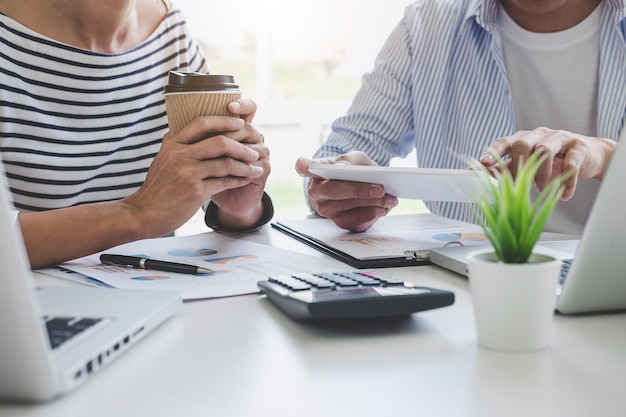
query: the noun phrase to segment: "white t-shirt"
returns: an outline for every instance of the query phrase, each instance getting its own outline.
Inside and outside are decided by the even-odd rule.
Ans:
[[[586,19],[574,27],[560,32],[548,33],[529,32],[515,23],[501,6],[499,16],[499,24],[502,29],[502,41],[504,56],[515,112],[516,130],[530,130],[539,127],[565,130],[589,136],[596,136],[600,32],[602,3]],[[580,234],[600,185],[599,180],[580,180],[574,196],[569,202],[557,206],[546,231]]]

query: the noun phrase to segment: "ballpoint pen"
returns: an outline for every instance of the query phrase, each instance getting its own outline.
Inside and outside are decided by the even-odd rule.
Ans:
[[[138,269],[147,269],[186,274],[210,274],[214,272],[213,270],[188,264],[156,260],[144,257],[131,256],[114,254],[102,254],[100,257],[100,261],[104,264],[123,266],[127,266]]]

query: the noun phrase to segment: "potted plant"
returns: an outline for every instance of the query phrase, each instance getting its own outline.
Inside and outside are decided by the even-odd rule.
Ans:
[[[514,177],[502,158],[493,152],[489,152],[497,160],[497,169],[492,173],[496,181],[491,180],[487,169],[477,161],[471,161],[470,166],[478,172],[483,186],[483,192],[476,196],[470,207],[476,219],[491,244],[492,248],[470,254],[468,260],[468,275],[474,306],[475,320],[479,344],[484,347],[502,351],[531,351],[544,349],[549,345],[556,298],[556,288],[560,272],[561,262],[553,257],[533,250],[552,212],[563,192],[562,182],[570,175],[565,173],[551,181],[533,201],[531,196],[535,175],[546,157],[534,152],[527,160],[520,160]]]

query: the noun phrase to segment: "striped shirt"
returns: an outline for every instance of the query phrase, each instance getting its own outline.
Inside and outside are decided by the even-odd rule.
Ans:
[[[143,183],[151,161],[159,150],[162,138],[167,130],[167,122],[162,91],[170,70],[191,71],[206,71],[206,63],[198,46],[190,35],[182,12],[167,0],[168,14],[150,37],[131,50],[118,54],[103,54],[80,49],[43,37],[6,16],[0,14],[0,150],[16,207],[19,211],[38,211],[122,198],[132,193]]]
[[[315,157],[333,156],[355,150],[363,151],[380,165],[388,165],[392,157],[404,157],[416,148],[417,166],[437,168],[465,168],[466,164],[458,155],[478,157],[494,139],[516,132],[515,114],[505,64],[498,21],[498,0],[419,0],[406,7],[403,18],[391,34],[377,58],[374,69],[363,77],[362,85],[346,115],[334,121],[328,141],[316,152]],[[618,140],[623,126],[626,106],[626,56],[624,0],[604,0],[601,20],[599,77],[596,136]],[[464,203],[426,202],[433,213],[466,221],[473,221],[473,216]],[[576,219],[579,229],[560,230],[548,227],[549,231],[580,233],[586,219]],[[561,202],[555,212],[567,214],[567,206],[581,203],[574,200]],[[553,127],[570,131],[567,126]]]

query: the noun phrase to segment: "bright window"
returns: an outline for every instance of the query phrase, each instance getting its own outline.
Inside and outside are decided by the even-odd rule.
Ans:
[[[234,75],[242,88],[244,96],[254,99],[259,105],[254,125],[262,132],[271,151],[272,171],[267,187],[275,203],[278,217],[300,217],[308,213],[304,198],[301,179],[293,169],[297,156],[310,157],[326,137],[333,119],[345,113],[360,84],[362,74],[371,69],[376,55],[394,26],[398,23],[409,0],[293,0],[289,1],[269,0],[232,0],[227,2],[211,0],[175,0],[186,16],[191,29],[204,51],[212,73],[228,73]],[[414,159],[407,162],[414,164]]]

